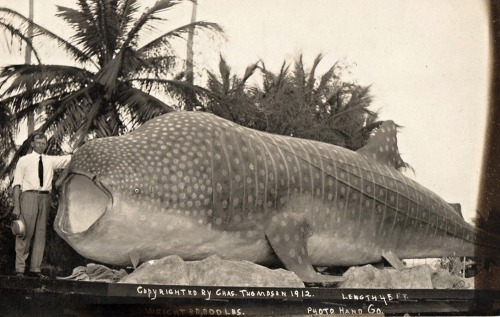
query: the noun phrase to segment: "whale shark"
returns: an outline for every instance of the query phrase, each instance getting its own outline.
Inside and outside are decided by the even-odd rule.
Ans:
[[[439,196],[399,171],[404,165],[397,146],[397,130],[394,121],[384,121],[364,147],[356,151],[320,142],[256,131],[208,113],[179,111],[156,117],[126,135],[91,140],[76,151],[61,179],[61,191],[58,211],[54,225],[58,234],[82,256],[103,263],[126,266],[176,254],[185,260],[200,260],[216,254],[223,259],[245,260],[264,265],[281,265],[294,272],[305,282],[339,282],[340,277],[318,273],[313,267],[354,266],[386,260],[451,256],[473,256],[476,248],[499,249],[492,239],[479,239],[479,232],[464,220],[457,205],[448,203]]]

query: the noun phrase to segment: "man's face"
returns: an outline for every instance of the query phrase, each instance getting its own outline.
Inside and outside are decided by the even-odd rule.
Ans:
[[[44,152],[47,147],[47,140],[44,138],[35,138],[33,142],[32,140],[32,145],[33,149],[36,153],[41,154]]]

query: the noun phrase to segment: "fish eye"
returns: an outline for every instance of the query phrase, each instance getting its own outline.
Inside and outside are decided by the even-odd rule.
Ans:
[[[140,193],[140,189],[136,188],[135,187],[134,191],[136,194]]]

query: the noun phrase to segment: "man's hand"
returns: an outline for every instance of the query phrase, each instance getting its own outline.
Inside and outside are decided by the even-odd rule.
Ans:
[[[13,216],[17,219],[18,219],[21,213],[20,206],[20,196],[21,192],[20,187],[19,185],[15,185],[13,191],[13,203],[14,207],[13,212]]]
[[[12,213],[14,218],[17,219],[19,219],[20,214],[20,210],[19,206],[14,206],[13,213]]]

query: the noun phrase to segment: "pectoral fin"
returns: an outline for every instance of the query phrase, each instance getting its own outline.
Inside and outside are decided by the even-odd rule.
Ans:
[[[392,266],[397,270],[401,270],[406,268],[404,264],[395,253],[391,251],[387,251],[382,253],[382,257]]]
[[[310,226],[305,218],[306,217],[284,213],[273,217],[265,232],[267,238],[272,248],[285,267],[289,270],[293,272],[306,283],[336,283],[344,281],[346,279],[341,277],[328,275],[323,275],[315,271],[308,256],[307,245],[307,240],[310,234]]]

